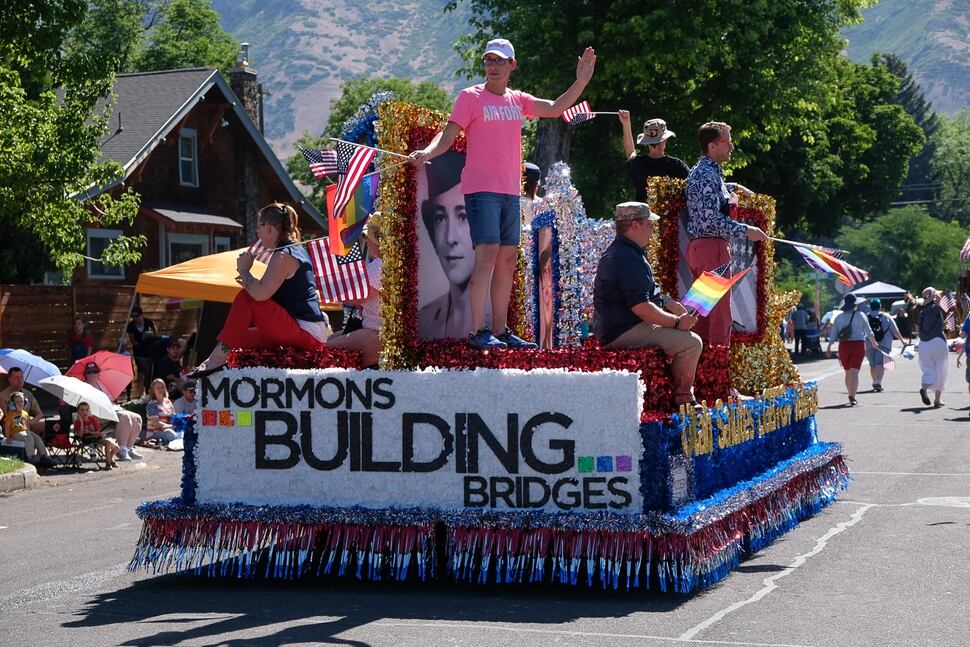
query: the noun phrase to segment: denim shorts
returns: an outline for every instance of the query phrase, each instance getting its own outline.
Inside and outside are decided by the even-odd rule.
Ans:
[[[866,356],[871,368],[872,367],[880,367],[884,365],[885,355],[879,350],[873,349],[867,345],[866,350]]]
[[[478,192],[465,195],[465,206],[473,247],[482,244],[497,244],[509,246],[518,246],[520,239],[521,220],[519,196],[489,192]]]

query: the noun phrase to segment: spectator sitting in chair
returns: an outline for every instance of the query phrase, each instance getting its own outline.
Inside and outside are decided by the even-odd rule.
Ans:
[[[11,394],[10,400],[11,406],[7,411],[4,421],[6,442],[10,443],[14,440],[24,445],[27,461],[44,468],[52,467],[53,463],[49,457],[46,447],[40,437],[29,429],[31,416],[25,404],[26,398],[24,393],[18,391]]]
[[[30,415],[28,430],[42,438],[45,433],[45,424],[42,411],[35,397],[25,389],[24,373],[20,367],[11,367],[8,372],[9,387],[0,392],[0,404],[6,412],[12,409],[12,393],[21,392],[25,398],[24,407]]]
[[[148,433],[146,437],[150,440],[156,440],[165,445],[180,436],[171,425],[171,420],[174,413],[173,405],[168,396],[165,382],[159,378],[155,378],[150,385],[150,392],[152,399],[148,401],[146,409]]]
[[[82,442],[98,442],[105,452],[107,470],[118,466],[114,460],[119,451],[119,445],[112,439],[107,437],[101,428],[99,419],[91,414],[90,405],[85,402],[80,402],[77,407],[76,418],[74,424],[74,434]]]
[[[182,381],[182,375],[181,358],[184,351],[183,341],[175,336],[169,339],[166,349],[166,355],[161,357],[155,365],[154,372],[154,377],[162,380],[166,387],[172,389]],[[154,398],[154,393],[150,387],[149,392],[149,398]]]
[[[187,381],[181,388],[181,396],[173,402],[173,409],[175,414],[194,414],[196,407],[195,394],[196,396],[196,382],[192,381]]]
[[[117,461],[124,461],[135,459],[142,459],[143,457],[134,447],[135,443],[139,436],[142,426],[142,419],[140,415],[124,408],[116,403],[114,408],[118,418],[115,432],[119,448]],[[99,381],[100,367],[94,362],[88,362],[85,366],[84,376],[87,383],[111,397],[102,387]]]

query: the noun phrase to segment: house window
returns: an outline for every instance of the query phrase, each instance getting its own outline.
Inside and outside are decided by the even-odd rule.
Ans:
[[[168,249],[167,260],[169,265],[173,265],[205,255],[209,254],[209,239],[207,235],[171,233],[167,235]]]
[[[228,251],[230,250],[230,238],[227,236],[214,236],[213,241],[213,253],[218,253]]]
[[[90,258],[99,259],[111,241],[121,236],[123,232],[119,230],[107,229],[87,229],[87,254]],[[104,279],[125,279],[124,267],[105,265],[95,260],[87,260],[87,273],[89,278]]]
[[[197,135],[194,129],[183,128],[180,132],[179,143],[179,161],[180,185],[199,187],[197,148]]]

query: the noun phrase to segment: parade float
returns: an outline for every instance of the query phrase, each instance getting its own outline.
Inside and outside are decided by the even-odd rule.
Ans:
[[[143,528],[130,568],[157,573],[175,571],[214,576],[292,578],[323,576],[417,581],[442,580],[482,583],[557,583],[608,588],[691,592],[717,583],[743,560],[831,502],[848,481],[841,445],[817,440],[817,387],[801,381],[778,334],[780,321],[799,296],[772,290],[772,242],[743,244],[732,250],[738,266],[753,268],[734,290],[735,330],[731,347],[705,347],[694,388],[703,409],[675,409],[667,359],[656,349],[609,351],[584,338],[592,310],[592,283],[598,256],[615,234],[611,222],[588,218],[564,163],[551,168],[527,232],[509,318],[519,335],[541,342],[539,350],[477,351],[426,328],[428,304],[454,303],[451,256],[434,262],[436,232],[421,217],[422,205],[436,190],[419,169],[383,160],[378,205],[384,216],[381,363],[378,370],[362,370],[358,356],[347,351],[235,350],[228,369],[201,381],[196,415],[176,420],[186,435],[181,497],[140,505]],[[376,95],[345,127],[344,138],[401,154],[425,146],[444,123],[442,115]],[[665,292],[682,295],[689,284],[681,258],[685,209],[683,180],[653,179],[649,189],[654,210],[662,216],[648,255]],[[734,217],[773,231],[775,205],[770,197],[758,196],[742,200]]]

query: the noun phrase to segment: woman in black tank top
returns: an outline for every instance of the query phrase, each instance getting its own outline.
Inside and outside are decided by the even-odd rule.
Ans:
[[[265,348],[288,347],[312,349],[322,346],[330,331],[326,318],[321,311],[309,254],[301,245],[296,212],[289,204],[273,203],[260,210],[257,229],[258,241],[267,250],[274,250],[261,277],[257,279],[252,272],[255,256],[249,249],[237,258],[238,281],[243,288],[235,298],[216,346],[210,355],[190,376],[196,379],[213,373],[224,368],[230,348]]]

